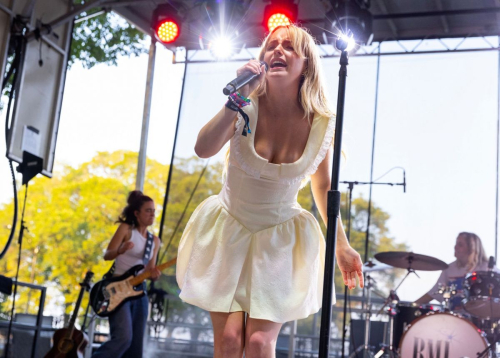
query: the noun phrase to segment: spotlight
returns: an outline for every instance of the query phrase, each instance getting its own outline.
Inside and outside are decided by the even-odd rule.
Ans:
[[[227,59],[231,57],[237,50],[233,45],[230,38],[224,37],[218,37],[208,44],[208,47],[211,53],[216,59],[221,60]]]
[[[324,33],[325,42],[332,43],[336,37],[349,31],[351,31],[356,43],[360,45],[370,45],[373,38],[372,25],[373,19],[372,14],[368,11],[369,5],[369,0],[334,0],[331,2],[332,10],[327,13],[325,26],[328,31],[328,34]]]
[[[176,9],[172,5],[168,4],[161,4],[154,10],[153,14],[151,26],[158,41],[164,44],[170,44],[176,41],[180,34],[180,28],[181,20]]]
[[[348,29],[348,34],[343,33],[339,36],[339,40],[335,44],[337,48],[341,51],[344,49],[348,52],[352,50],[355,46],[356,44],[352,33]],[[339,44],[339,41],[343,42],[343,44]]]
[[[212,56],[218,60],[222,60],[227,59],[240,51],[245,46],[240,32],[240,28],[244,23],[242,19],[247,10],[247,6],[243,0],[209,0],[204,2],[200,9],[205,16],[197,25],[199,33],[199,45],[201,49],[209,49]]]
[[[273,31],[276,27],[284,25],[288,25],[293,23],[297,21],[298,8],[297,4],[295,4],[293,0],[271,0],[271,4],[267,5],[264,10],[264,16],[263,23],[269,32]]]

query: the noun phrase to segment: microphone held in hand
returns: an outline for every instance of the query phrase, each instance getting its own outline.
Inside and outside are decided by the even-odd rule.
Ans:
[[[239,89],[247,84],[260,75],[249,71],[246,71],[230,82],[229,82],[223,90],[224,95],[229,95],[239,90]],[[268,69],[268,65],[265,61],[260,61],[261,65],[264,65],[266,72]]]

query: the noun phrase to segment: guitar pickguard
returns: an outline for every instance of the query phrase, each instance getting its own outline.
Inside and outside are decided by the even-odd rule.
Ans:
[[[118,307],[124,300],[141,295],[145,292],[142,290],[135,290],[130,281],[132,280],[133,276],[132,276],[122,281],[116,281],[108,284],[104,289],[106,291],[105,296],[107,301],[109,302],[106,308],[107,311],[112,311]]]

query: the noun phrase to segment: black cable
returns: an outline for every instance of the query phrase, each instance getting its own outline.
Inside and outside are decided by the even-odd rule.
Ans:
[[[14,213],[11,231],[8,239],[6,244],[4,248],[0,254],[0,260],[4,257],[10,246],[14,236],[15,230],[17,225],[18,205],[17,189],[15,176],[13,167],[12,160],[9,160],[9,165],[12,177],[13,182],[14,202]]]
[[[26,205],[28,189],[28,183],[26,183],[25,190],[25,195],[22,213],[21,218],[21,227],[19,235],[19,248],[17,266],[15,278],[14,290],[13,295],[13,300],[10,319],[7,337],[7,341],[5,347],[5,358],[9,357],[8,356],[12,326],[14,318],[15,305],[17,292],[19,271],[20,267],[22,248],[22,240],[25,227],[24,224],[24,217]]]
[[[18,46],[11,68],[9,70],[10,75],[14,74],[12,86],[9,96],[9,98],[6,115],[5,126],[5,135],[6,145],[8,145],[8,135],[10,131],[9,121],[11,116],[10,114],[12,103],[14,96],[19,71],[19,67],[21,55],[21,50]],[[0,260],[4,257],[10,246],[12,242],[15,232],[17,224],[18,208],[18,202],[16,181],[13,167],[13,163],[11,159],[9,159],[9,165],[12,177],[13,183],[14,212],[10,235],[4,248],[0,254]],[[0,94],[3,93],[3,89],[4,89],[8,79],[8,77],[6,77],[3,82],[2,91],[1,89]]]
[[[179,219],[166,247],[159,261],[161,262],[168,251],[169,247],[170,246],[177,231],[184,217],[190,203],[205,172],[207,168],[210,161],[210,159],[208,159],[205,166],[202,171],[194,188],[193,189],[184,209]]]

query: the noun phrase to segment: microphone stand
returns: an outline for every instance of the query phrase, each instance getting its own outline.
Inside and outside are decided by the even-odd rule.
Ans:
[[[328,193],[327,204],[327,227],[324,277],[322,307],[319,348],[319,358],[329,358],[330,342],[332,307],[332,302],[334,286],[335,256],[337,237],[338,222],[341,194],[339,190],[339,178],[342,141],[343,120],[347,71],[348,59],[347,47],[348,43],[339,37],[336,41],[336,48],[341,51],[340,61],[339,82],[337,105],[337,111],[333,160],[331,185],[331,189]]]
[[[342,141],[343,124],[345,97],[346,84],[348,60],[348,52],[346,51],[348,44],[346,40],[339,36],[336,40],[335,45],[338,50],[341,51],[339,77],[334,148],[331,183],[331,189],[328,193],[327,202],[327,227],[324,277],[319,347],[319,358],[329,358],[332,311],[332,302],[334,286],[335,258],[339,214],[341,194],[339,190],[339,181]]]

